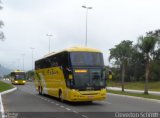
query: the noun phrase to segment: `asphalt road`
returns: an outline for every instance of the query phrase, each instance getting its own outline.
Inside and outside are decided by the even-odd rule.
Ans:
[[[106,118],[107,116],[110,118],[115,116],[114,113],[109,113],[112,112],[160,112],[160,102],[150,101],[139,99],[131,98],[109,94],[107,99],[103,101],[95,101],[92,103],[67,103],[69,102],[62,103],[56,99],[52,97],[48,96],[44,96],[38,95],[37,91],[36,91],[33,83],[29,82],[25,85],[15,85],[18,89],[14,92],[3,95],[2,97],[4,109],[7,116],[18,116],[18,118]]]

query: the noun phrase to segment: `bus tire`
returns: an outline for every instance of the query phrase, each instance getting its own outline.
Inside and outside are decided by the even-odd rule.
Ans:
[[[38,88],[39,95],[43,95],[43,89],[40,85]]]
[[[61,90],[59,90],[59,99],[62,103],[64,101],[63,98],[63,94]]]
[[[40,91],[41,89],[41,95],[45,95],[44,94],[43,90],[42,85]]]

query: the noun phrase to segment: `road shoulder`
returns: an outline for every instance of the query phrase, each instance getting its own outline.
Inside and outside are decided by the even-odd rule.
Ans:
[[[3,116],[4,112],[4,109],[1,95],[3,95],[14,91],[18,89],[15,87],[14,88],[1,92],[0,93],[0,111],[2,118],[4,118],[4,114]]]

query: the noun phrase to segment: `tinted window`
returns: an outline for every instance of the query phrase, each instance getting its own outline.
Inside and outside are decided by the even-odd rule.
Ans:
[[[103,66],[104,65],[102,53],[87,52],[72,52],[70,53],[71,61],[72,65],[80,65],[95,66]]]

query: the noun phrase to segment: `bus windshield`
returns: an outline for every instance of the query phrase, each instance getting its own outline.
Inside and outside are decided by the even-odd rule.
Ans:
[[[25,79],[25,75],[23,74],[16,74],[15,77],[15,79],[21,80],[20,79],[22,80]]]
[[[102,69],[89,69],[85,72],[81,71],[77,72],[76,71],[75,69],[74,76],[74,87],[78,89],[85,89],[83,90],[90,89],[100,89],[104,87],[105,87],[106,83],[105,85],[105,81],[104,77],[105,78],[103,74]]]
[[[103,66],[104,64],[103,60],[103,56],[102,53],[90,52],[71,52],[70,54],[71,60],[71,64],[74,66]]]

